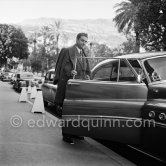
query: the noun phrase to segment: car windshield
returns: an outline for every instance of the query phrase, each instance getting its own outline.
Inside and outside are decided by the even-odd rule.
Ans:
[[[158,57],[160,58],[156,58],[145,60],[144,63],[145,68],[152,82],[160,81],[162,80],[166,80],[166,57]]]

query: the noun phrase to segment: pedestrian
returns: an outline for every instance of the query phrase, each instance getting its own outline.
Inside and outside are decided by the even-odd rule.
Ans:
[[[76,42],[73,46],[66,48],[62,48],[61,52],[60,53],[55,67],[55,71],[54,84],[57,84],[57,90],[55,98],[56,108],[57,113],[58,111],[59,116],[61,116],[62,112],[63,102],[65,97],[66,85],[68,80],[73,78],[78,79],[90,79],[91,73],[88,60],[84,51],[84,48],[86,44],[88,39],[88,35],[85,33],[79,33],[76,38]],[[71,137],[69,136],[63,135],[63,140],[69,143],[71,143],[73,142]]]

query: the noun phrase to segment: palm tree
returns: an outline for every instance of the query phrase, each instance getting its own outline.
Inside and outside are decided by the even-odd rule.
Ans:
[[[43,26],[42,26],[39,33],[39,37],[42,37],[42,42],[43,42],[41,46],[41,52],[42,66],[42,71],[44,71],[44,65],[47,60],[47,67],[46,67],[48,71],[48,62],[49,58],[47,50],[48,45],[48,41],[50,38],[51,33],[50,35],[50,30],[49,26],[45,25]]]
[[[56,46],[57,58],[59,54],[59,40],[61,35],[63,35],[63,24],[62,20],[56,20],[52,23],[54,24],[50,24],[50,31],[53,38],[55,40]]]
[[[118,31],[121,32],[125,31],[125,33],[128,33],[130,31],[134,31],[136,39],[136,43],[135,52],[139,52],[140,44],[140,36],[139,38],[140,32],[140,26],[138,16],[139,10],[141,5],[141,1],[139,0],[127,0],[129,1],[124,1],[120,3],[115,5],[115,8],[119,8],[116,11],[117,14],[113,20],[114,21],[116,22],[116,26],[118,27]]]

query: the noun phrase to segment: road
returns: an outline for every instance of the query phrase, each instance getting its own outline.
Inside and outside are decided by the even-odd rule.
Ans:
[[[111,151],[106,150],[97,144],[95,145],[87,139],[83,141],[75,140],[75,144],[73,145],[68,144],[62,141],[61,133],[60,120],[56,118],[51,118],[48,113],[42,114],[35,113],[35,114],[31,112],[32,106],[30,103],[18,102],[19,94],[14,91],[9,83],[0,81],[0,166],[61,166],[85,166],[89,165],[94,166],[101,165],[105,166],[106,165],[112,166],[135,165],[124,158]]]

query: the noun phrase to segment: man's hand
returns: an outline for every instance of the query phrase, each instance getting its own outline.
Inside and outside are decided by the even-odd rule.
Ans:
[[[71,73],[72,77],[73,76],[77,75],[77,71],[76,70],[72,70]]]

